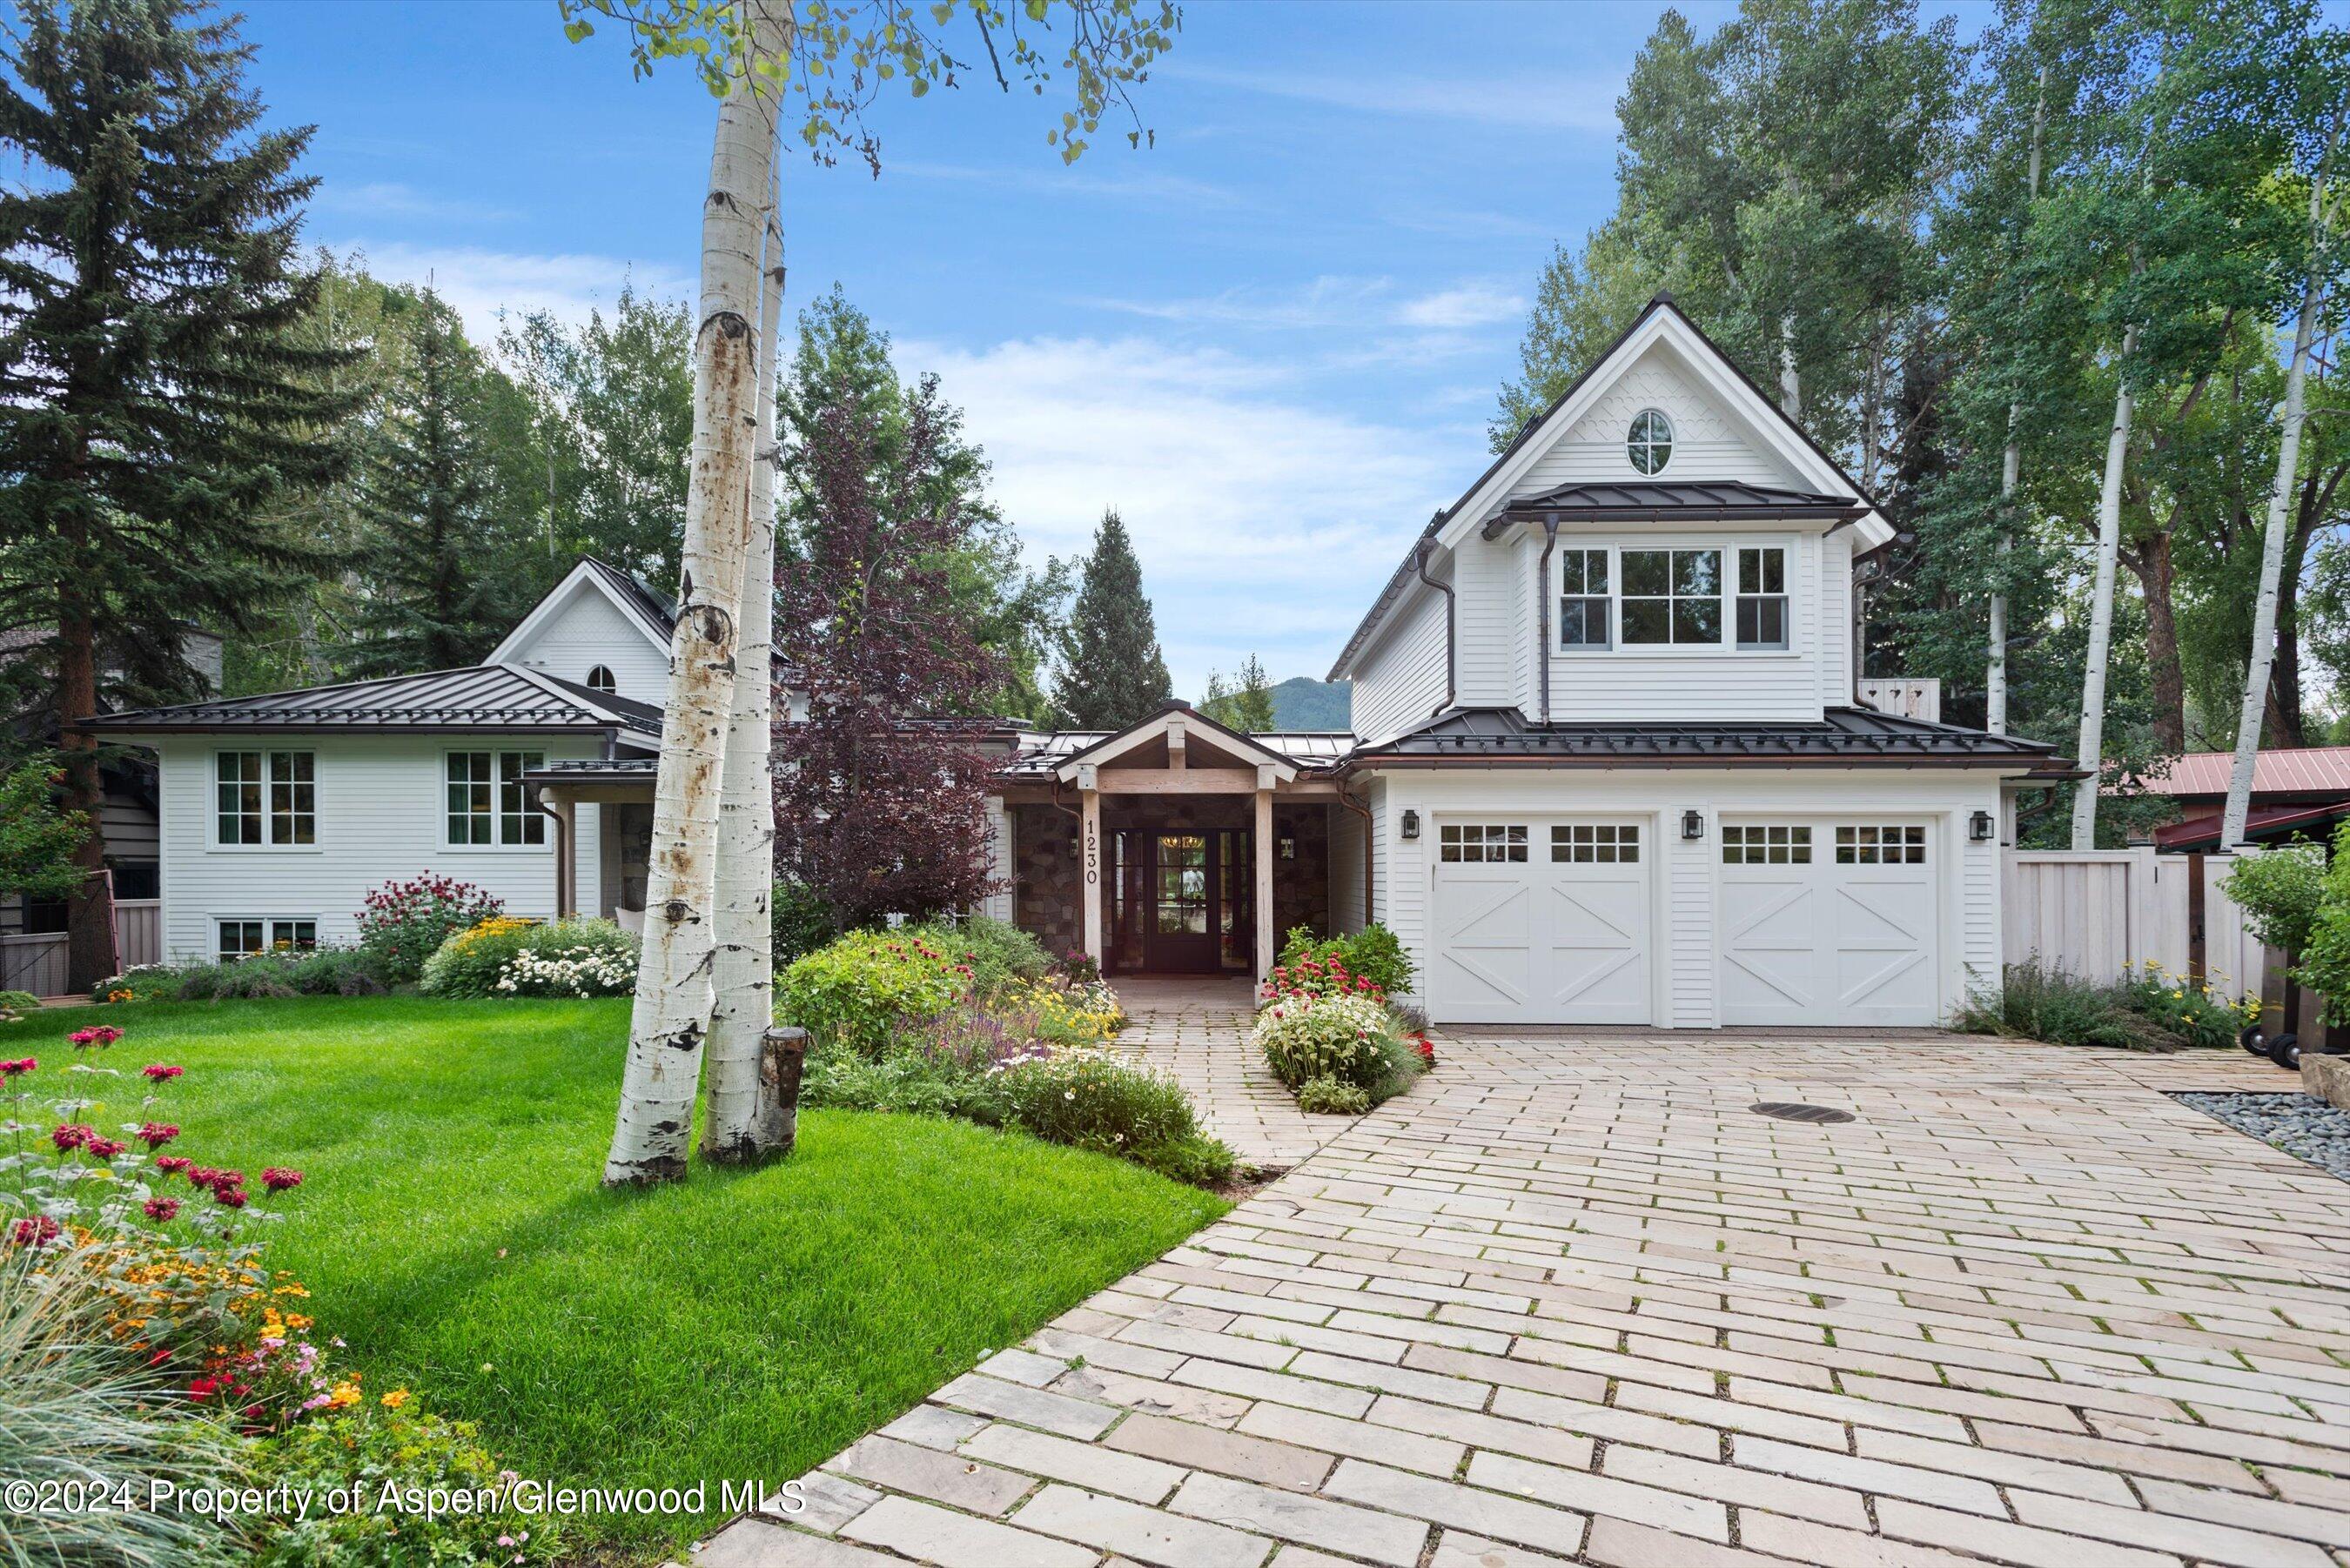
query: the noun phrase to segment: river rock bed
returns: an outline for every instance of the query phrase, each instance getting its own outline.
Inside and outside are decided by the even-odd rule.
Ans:
[[[2226,1124],[2344,1179],[2350,1180],[2350,1112],[2299,1092],[2266,1093],[2183,1092],[2172,1097]]]

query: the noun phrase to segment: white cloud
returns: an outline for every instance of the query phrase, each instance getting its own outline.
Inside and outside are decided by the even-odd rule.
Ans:
[[[1171,59],[1159,69],[1186,80],[1342,109],[1454,119],[1532,131],[1571,131],[1613,138],[1618,130],[1615,105],[1624,85],[1621,77],[1566,77],[1552,72],[1509,77],[1409,78],[1381,70],[1325,76],[1288,72],[1236,70]]]
[[[1393,327],[1431,332],[1450,332],[1517,319],[1526,307],[1523,296],[1494,280],[1473,279],[1454,286],[1408,298],[1397,298],[1392,278],[1324,275],[1301,286],[1283,289],[1244,285],[1211,296],[1148,300],[1091,299],[1080,303],[1170,322],[1291,329]],[[1455,345],[1421,343],[1418,348],[1451,351]]]
[[[567,321],[583,320],[594,307],[608,308],[624,283],[665,298],[693,298],[696,289],[693,279],[668,266],[589,254],[532,254],[466,246],[421,246],[400,242],[351,240],[334,244],[338,253],[358,249],[369,274],[386,280],[432,286],[460,314],[475,340],[486,342],[496,334],[500,311],[520,314],[544,309]]]
[[[1133,534],[1179,691],[1196,696],[1210,668],[1232,669],[1248,651],[1259,652],[1276,679],[1302,673],[1319,677],[1430,511],[1479,466],[1482,441],[1475,431],[1378,424],[1310,402],[1280,364],[1128,338],[1027,338],[975,351],[907,341],[898,346],[901,370],[936,370],[993,463],[995,494],[1035,553],[1068,555],[1087,548],[1103,509],[1116,507]]]
[[[507,220],[517,215],[511,210],[475,201],[436,195],[394,181],[345,184],[330,181],[322,184],[314,202],[320,210],[373,219],[412,220],[431,219],[483,222]]]
[[[1519,319],[1527,306],[1523,296],[1490,282],[1476,282],[1439,291],[1405,303],[1396,314],[1399,324],[1411,327],[1459,329]]]

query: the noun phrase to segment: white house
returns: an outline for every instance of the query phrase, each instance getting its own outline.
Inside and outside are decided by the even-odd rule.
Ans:
[[[1000,730],[991,815],[1003,891],[990,906],[1059,948],[1083,947],[1111,970],[1262,974],[1282,930],[1389,926],[1415,960],[1418,999],[1438,1023],[1929,1025],[1999,971],[2004,795],[2070,774],[2045,745],[1938,723],[1931,683],[1857,680],[1855,576],[1893,533],[1855,483],[1663,296],[1416,539],[1330,671],[1354,682],[1349,732],[1240,735],[1177,702],[1114,734]],[[477,669],[121,715],[97,726],[159,753],[166,944],[172,953],[253,951],[278,941],[343,939],[368,888],[429,869],[490,886],[519,914],[639,909],[671,610],[641,583],[586,561]]]

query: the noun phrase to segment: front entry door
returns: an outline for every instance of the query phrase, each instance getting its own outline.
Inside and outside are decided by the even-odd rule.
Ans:
[[[1212,834],[1153,834],[1145,877],[1144,964],[1150,971],[1210,973],[1219,967],[1218,936],[1219,892]]]

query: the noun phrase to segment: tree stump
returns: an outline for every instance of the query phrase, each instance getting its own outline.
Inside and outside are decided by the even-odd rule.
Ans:
[[[807,1038],[805,1029],[781,1026],[769,1029],[763,1038],[756,1097],[751,1120],[751,1141],[758,1160],[779,1158],[788,1155],[795,1146],[797,1112]]]

